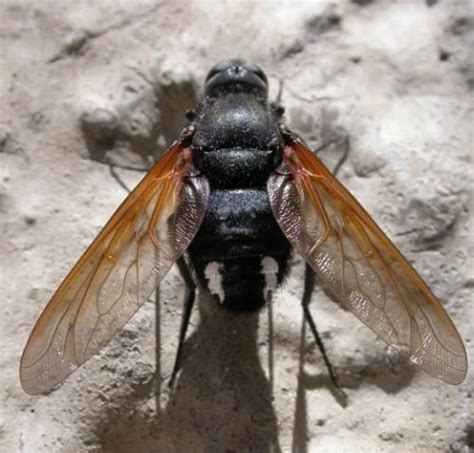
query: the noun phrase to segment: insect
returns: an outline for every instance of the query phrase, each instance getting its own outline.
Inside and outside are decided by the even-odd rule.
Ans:
[[[217,65],[207,74],[203,97],[180,136],[161,157],[121,205],[64,280],[39,318],[29,338],[21,360],[20,377],[25,392],[36,394],[50,390],[102,348],[149,297],[175,262],[188,287],[173,378],[176,374],[197,287],[208,290],[222,308],[236,312],[259,310],[284,279],[293,250],[302,255],[307,263],[303,308],[334,382],[336,378],[308,308],[315,274],[345,306],[389,345],[429,374],[451,384],[461,383],[466,376],[467,358],[463,343],[452,321],[422,279],[356,200],[337,180],[300,138],[283,124],[283,108],[268,100],[268,79],[259,67],[241,60],[230,60]]]

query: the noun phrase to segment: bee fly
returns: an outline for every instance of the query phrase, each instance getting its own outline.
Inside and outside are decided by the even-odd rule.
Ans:
[[[259,310],[284,279],[291,253],[295,251],[306,259],[307,268],[303,305],[304,313],[323,355],[333,382],[337,382],[313,322],[308,306],[316,274],[341,303],[392,347],[431,375],[452,384],[461,383],[466,376],[467,358],[463,343],[452,321],[422,279],[356,200],[334,177],[303,141],[282,122],[283,108],[268,101],[268,79],[259,67],[240,60],[230,60],[217,65],[207,74],[202,101],[189,116],[190,123],[120,206],[59,287],[35,325],[23,353],[20,371],[21,382],[26,392],[36,394],[50,390],[103,347],[149,297],[174,263],[178,265],[188,288],[173,379],[178,369],[181,350],[193,305],[196,286],[207,289],[224,309],[238,312]]]

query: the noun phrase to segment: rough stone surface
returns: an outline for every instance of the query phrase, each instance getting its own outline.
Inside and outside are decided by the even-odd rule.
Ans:
[[[171,141],[185,122],[184,111],[194,104],[207,69],[220,60],[238,55],[261,65],[270,76],[272,96],[276,96],[280,82],[288,122],[315,147],[338,138],[342,139],[321,153],[331,166],[348,146],[349,155],[338,175],[394,240],[439,297],[460,330],[473,363],[473,275],[472,182],[474,55],[472,2],[455,0],[307,2],[165,1],[147,0],[127,1],[23,2],[3,0],[0,5],[0,308],[0,452],[149,452],[310,451],[333,452],[469,452],[474,448],[473,373],[458,387],[439,382],[386,354],[384,344],[350,314],[341,310],[321,289],[315,293],[312,309],[330,355],[349,397],[346,403],[332,390],[320,354],[302,327],[301,298],[303,262],[295,257],[292,275],[274,299],[271,342],[268,338],[268,309],[256,316],[233,316],[219,312],[202,297],[185,350],[185,360],[174,393],[166,388],[176,349],[184,285],[174,269],[162,284],[158,304],[147,302],[113,341],[55,391],[46,396],[30,397],[22,391],[18,378],[19,357],[33,323],[63,277],[126,194],[108,170],[110,163],[130,187],[142,176],[129,168],[145,168]],[[273,347],[273,366],[269,358],[269,347]]]

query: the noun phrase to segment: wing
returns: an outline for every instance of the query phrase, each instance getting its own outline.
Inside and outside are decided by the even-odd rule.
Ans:
[[[201,223],[206,210],[209,191],[207,180],[201,176],[187,176],[191,161],[191,150],[181,140],[170,147],[122,204],[70,272],[58,289],[38,320],[29,338],[21,360],[20,377],[23,388],[28,394],[37,394],[47,391],[63,380],[109,341],[147,299],[174,263],[185,251]]]
[[[464,380],[467,369],[466,351],[460,336],[451,320],[435,297],[417,273],[351,194],[337,181],[317,157],[291,132],[283,130],[287,143],[284,150],[282,167],[270,177],[268,184],[269,197],[273,212],[280,226],[290,242],[343,304],[387,343],[415,364],[433,376],[451,384],[458,384]]]

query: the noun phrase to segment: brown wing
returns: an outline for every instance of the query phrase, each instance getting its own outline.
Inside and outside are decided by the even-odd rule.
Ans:
[[[433,294],[413,268],[355,199],[332,175],[317,157],[294,135],[289,132],[282,168],[271,177],[268,184],[268,192],[273,212],[282,229],[293,246],[307,261],[330,289],[342,302],[351,311],[386,342],[415,364],[433,376],[451,384],[458,384],[464,380],[467,369],[467,358],[463,343],[453,323]]]
[[[209,191],[207,179],[197,176],[184,178],[190,165],[191,150],[177,141],[157,162],[136,188],[129,195],[76,264],[60,286],[38,320],[29,338],[21,360],[20,377],[23,388],[27,393],[34,394],[45,392],[63,380],[109,341],[117,330],[121,328],[148,298],[179,256],[183,254],[200,225],[206,210]]]

